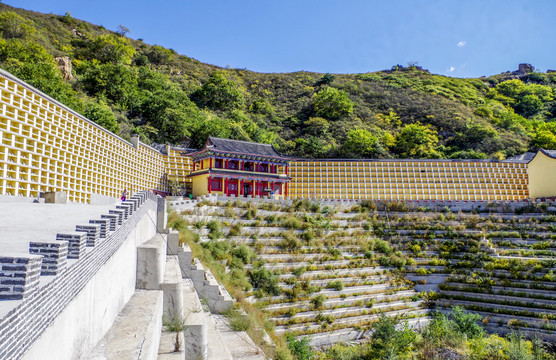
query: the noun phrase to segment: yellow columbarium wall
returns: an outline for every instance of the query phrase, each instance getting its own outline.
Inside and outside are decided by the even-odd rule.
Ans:
[[[167,146],[165,159],[167,175],[168,180],[180,182],[185,183],[191,183],[191,179],[185,177],[191,172],[191,168],[192,164],[191,158],[186,156],[186,150],[177,147]]]
[[[495,161],[451,160],[304,160],[290,162],[289,173],[292,179],[289,185],[289,196],[296,198],[361,199],[384,200],[452,200],[485,201],[522,200],[529,198],[527,164]]]
[[[90,121],[8,73],[0,70],[0,195],[37,197],[41,191],[66,191],[70,202],[89,202],[92,193],[118,198],[124,188],[132,192],[147,189],[167,191],[166,166],[164,155],[160,152],[139,142],[136,147]]]

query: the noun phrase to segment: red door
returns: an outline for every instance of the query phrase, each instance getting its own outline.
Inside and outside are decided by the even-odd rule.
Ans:
[[[238,181],[236,180],[229,180],[228,185],[228,195],[230,196],[234,196],[234,194],[237,198],[238,194]]]
[[[267,182],[259,182],[258,185],[257,193],[262,196],[268,195],[268,192],[265,192],[265,191],[267,187]]]

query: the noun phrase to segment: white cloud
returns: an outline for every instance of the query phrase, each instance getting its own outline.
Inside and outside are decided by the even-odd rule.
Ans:
[[[452,66],[446,71],[448,72],[452,72],[456,69],[454,68],[456,67]]]
[[[458,47],[464,47],[466,45],[466,41],[459,41],[457,44]]]

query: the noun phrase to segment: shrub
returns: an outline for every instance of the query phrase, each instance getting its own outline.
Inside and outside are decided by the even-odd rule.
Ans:
[[[323,305],[327,298],[327,297],[321,294],[311,300],[311,302],[313,305],[315,309],[320,309]]]
[[[253,287],[257,288],[270,295],[274,295],[275,296],[280,294],[280,289],[278,286],[279,281],[278,276],[271,271],[263,267],[252,269],[247,273],[252,283]]]
[[[481,315],[466,312],[464,308],[459,306],[452,307],[452,311],[449,316],[454,323],[455,327],[457,331],[466,335],[470,338],[474,338],[479,337],[484,335],[484,331],[478,323],[481,319]]]
[[[343,282],[339,280],[334,281],[328,282],[326,287],[330,289],[335,289],[339,291],[343,290],[344,286]]]
[[[416,273],[419,275],[426,275],[427,273],[427,269],[423,268],[420,268],[416,270]]]
[[[291,334],[287,334],[286,337],[289,349],[296,359],[301,360],[309,360],[313,359],[314,355],[311,348],[310,343],[310,338],[305,337],[298,339]]]
[[[301,266],[297,268],[292,271],[292,272],[294,275],[299,276],[303,274],[307,270],[305,266]]]
[[[295,235],[290,233],[287,233],[283,235],[284,239],[280,242],[279,246],[284,249],[291,250],[301,247],[301,243],[300,242]]]
[[[302,221],[298,218],[294,216],[289,216],[282,220],[281,225],[284,227],[291,229],[300,229],[302,226]]]
[[[385,254],[385,255],[389,255],[392,254],[393,251],[389,244],[386,241],[379,239],[375,241],[375,250]]]
[[[250,329],[253,325],[253,320],[246,314],[244,314],[236,310],[231,310],[228,316],[230,317],[230,327],[235,331],[246,331]]]
[[[367,211],[372,212],[376,211],[377,207],[377,205],[374,201],[370,200],[364,200],[362,201],[361,201],[359,205],[360,205],[362,209],[366,209]]]
[[[241,260],[244,264],[249,264],[254,259],[256,255],[254,251],[249,247],[245,245],[240,245],[240,246],[233,249],[232,252],[232,256],[237,258]]]
[[[228,235],[231,236],[236,236],[241,234],[241,231],[243,226],[239,223],[237,223],[230,227],[230,229]]]

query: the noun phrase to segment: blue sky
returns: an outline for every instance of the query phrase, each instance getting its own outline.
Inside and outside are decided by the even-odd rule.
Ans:
[[[416,63],[434,73],[457,77],[471,77],[486,76],[517,69],[518,64],[524,62],[531,63],[539,70],[556,69],[556,27],[554,23],[556,0],[397,0],[392,1],[364,0],[283,0],[277,1],[255,0],[160,0],[104,0],[86,1],[64,0],[4,0],[5,4],[46,13],[63,14],[68,10],[74,17],[116,30],[119,24],[129,27],[131,38],[142,38],[148,44],[158,44],[210,64],[267,72],[311,71],[337,73],[360,73],[388,69],[397,64],[406,65],[410,62]]]

